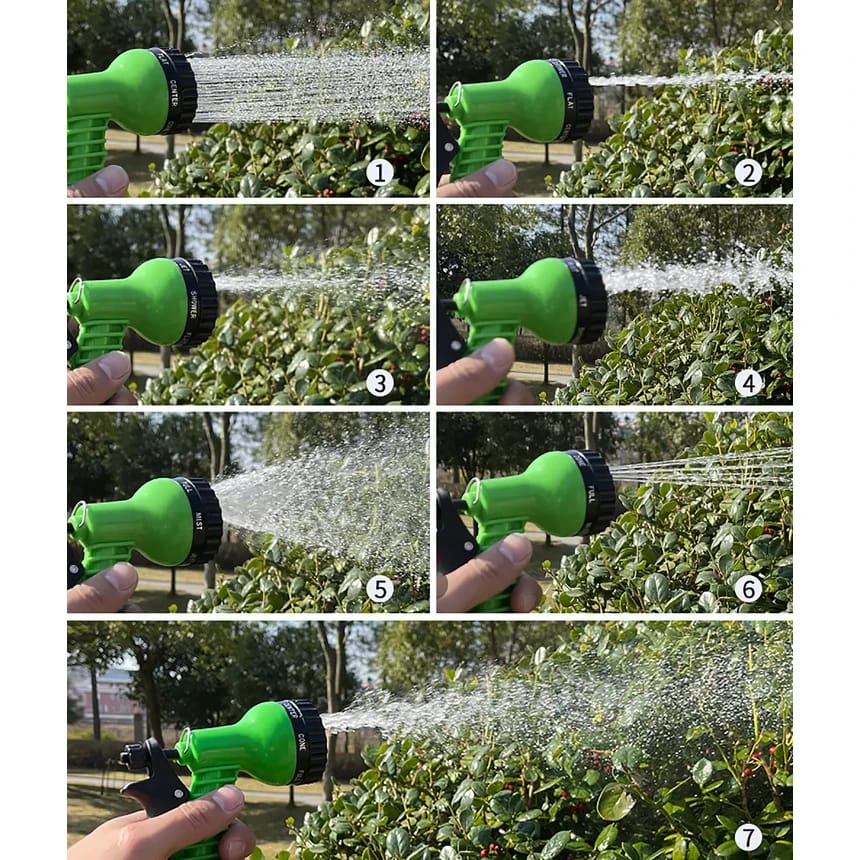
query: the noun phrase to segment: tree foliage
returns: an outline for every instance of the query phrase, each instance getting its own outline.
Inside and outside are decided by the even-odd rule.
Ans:
[[[208,476],[210,472],[209,455],[201,416],[175,413],[162,414],[113,411],[100,413],[69,413],[67,417],[67,504],[70,509],[79,499],[95,502],[129,497],[145,482],[155,477],[194,476]]]
[[[618,48],[622,71],[670,74],[677,70],[677,57],[684,49],[707,55],[740,42],[758,29],[780,27],[790,29],[793,19],[793,0],[710,0],[706,4],[700,0],[628,0],[619,21]]]

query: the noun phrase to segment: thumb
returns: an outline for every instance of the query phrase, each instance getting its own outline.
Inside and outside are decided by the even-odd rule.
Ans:
[[[67,196],[77,198],[116,198],[124,195],[129,185],[129,177],[125,170],[118,165],[108,165],[96,173],[80,181],[67,189]]]
[[[437,601],[437,612],[464,612],[504,590],[520,576],[527,566],[532,554],[532,545],[526,536],[521,534],[511,534],[446,577],[447,587]]]
[[[132,565],[123,562],[118,563],[68,590],[67,595],[67,611],[74,613],[91,612],[114,612],[125,606],[138,584],[138,573]]]
[[[142,856],[169,857],[177,851],[208,838],[216,836],[227,828],[238,816],[244,805],[244,794],[233,785],[225,785],[213,792],[198,799],[190,801],[162,815],[135,823],[136,844],[140,846]]]
[[[131,369],[129,358],[123,352],[115,351],[106,354],[86,364],[67,373],[67,405],[102,405],[117,393],[129,376]]]
[[[513,189],[517,181],[517,169],[513,163],[503,159],[500,159],[467,176],[450,183],[440,186],[437,190],[437,197],[506,197],[514,195]]]

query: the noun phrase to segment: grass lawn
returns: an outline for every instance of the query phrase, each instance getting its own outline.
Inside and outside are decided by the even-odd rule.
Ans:
[[[293,844],[284,826],[284,819],[292,816],[300,826],[306,813],[314,811],[317,806],[300,804],[294,808],[287,806],[288,788],[278,789],[266,786],[266,791],[283,791],[284,801],[247,799],[245,809],[241,818],[254,832],[267,860],[273,860],[279,851],[290,851]],[[101,795],[97,786],[69,785],[67,792],[67,844],[71,845],[110,818],[136,811],[139,807],[133,802],[121,797],[116,789],[110,788],[105,795]],[[244,789],[261,787],[261,783],[250,780],[240,779],[237,785]]]
[[[203,571],[198,568],[177,568],[176,577],[176,595],[170,595],[170,569],[137,566],[140,580],[145,581],[135,592],[132,600],[142,612],[170,612],[175,605],[175,612],[185,612],[188,600],[196,596],[197,592],[184,586],[194,584],[199,586],[203,581]]]
[[[158,171],[163,165],[166,154],[166,138],[161,136],[141,137],[141,151],[138,155],[135,150],[136,137],[131,133],[115,129],[109,129],[106,134],[107,162],[120,165],[126,170],[131,180],[128,196],[135,197],[152,190],[150,165],[154,164]],[[180,153],[191,139],[190,135],[176,135],[175,152]]]

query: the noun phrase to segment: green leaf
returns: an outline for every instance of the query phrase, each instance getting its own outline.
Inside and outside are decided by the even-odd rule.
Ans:
[[[692,769],[692,775],[695,782],[701,787],[708,783],[711,779],[713,774],[713,767],[710,760],[703,758],[698,760]]]
[[[387,834],[386,841],[386,856],[394,858],[405,858],[411,846],[411,839],[408,831],[402,827],[396,827]]]
[[[624,787],[617,783],[610,783],[604,787],[598,799],[597,806],[597,811],[600,817],[607,821],[619,821],[628,815],[635,805],[636,801],[634,797],[628,793]]]
[[[618,835],[618,829],[616,825],[610,824],[605,827],[598,836],[594,844],[595,850],[603,851],[613,845],[617,841]]]
[[[564,830],[557,833],[546,843],[541,852],[541,860],[549,860],[558,856],[559,853],[566,848],[571,836],[570,831]]]

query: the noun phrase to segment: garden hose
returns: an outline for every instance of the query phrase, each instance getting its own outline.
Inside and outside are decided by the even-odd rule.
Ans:
[[[108,124],[111,120],[135,135],[173,134],[189,129],[197,109],[197,85],[191,65],[183,53],[174,49],[152,48],[129,50],[119,55],[105,71],[67,76],[67,184],[73,184],[101,169],[106,161],[105,137]]]
[[[444,489],[437,490],[437,569],[440,574],[448,574],[511,534],[523,532],[529,521],[548,534],[564,537],[597,533],[606,528],[615,516],[616,496],[614,483],[606,462],[599,453],[588,450],[549,451],[535,459],[521,475],[484,479],[473,478],[467,486],[462,499],[452,499]],[[510,600],[514,585],[474,608],[475,612],[510,612]],[[472,517],[477,531],[473,536],[459,517],[462,512]]]
[[[212,333],[218,313],[218,302],[215,282],[207,266],[199,260],[176,257],[152,259],[140,264],[128,278],[101,280],[75,279],[67,292],[67,312],[79,322],[79,331],[76,338],[68,334],[68,360],[71,367],[80,366],[110,351],[122,349],[126,329],[131,328],[147,340],[157,345],[185,348],[202,344]]]
[[[461,129],[456,143],[440,118],[439,130],[445,129],[445,133],[439,136],[440,148],[437,152],[437,180],[450,169],[450,177],[453,182],[501,158],[504,139],[509,126],[530,141],[539,143],[568,142],[582,138],[588,132],[594,111],[594,98],[586,72],[574,59],[529,60],[520,65],[504,80],[471,84],[455,83],[445,100],[438,105],[439,113],[455,120]]]
[[[506,280],[482,281],[464,280],[453,299],[441,301],[437,330],[437,369],[476,350],[496,337],[506,338],[513,346],[519,328],[524,328],[550,344],[574,344],[595,342],[604,331],[607,314],[606,291],[600,271],[592,260],[547,258],[532,263],[520,277]],[[444,312],[450,311],[469,324],[469,335],[465,344]],[[478,403],[497,403],[505,388],[503,383]]]
[[[327,761],[327,737],[318,710],[311,702],[304,700],[281,700],[254,705],[236,724],[200,729],[185,728],[175,749],[163,749],[154,738],[124,746],[119,762],[133,772],[147,772],[147,779],[125,785],[119,793],[140,802],[149,817],[161,815],[222,786],[235,783],[241,771],[266,784],[282,786],[315,783],[322,777]],[[199,842],[172,855],[172,860],[218,860],[220,835]],[[190,788],[181,781],[171,765],[171,760],[187,767],[191,774]]]
[[[202,479],[178,477],[153,479],[144,484],[127,500],[93,503],[82,501],[75,506],[68,520],[69,536],[84,547],[83,562],[74,577],[70,576],[68,582],[69,587],[121,561],[128,562],[134,549],[154,563],[169,567],[205,563],[213,559],[221,543],[223,524],[220,505],[209,483]]]

